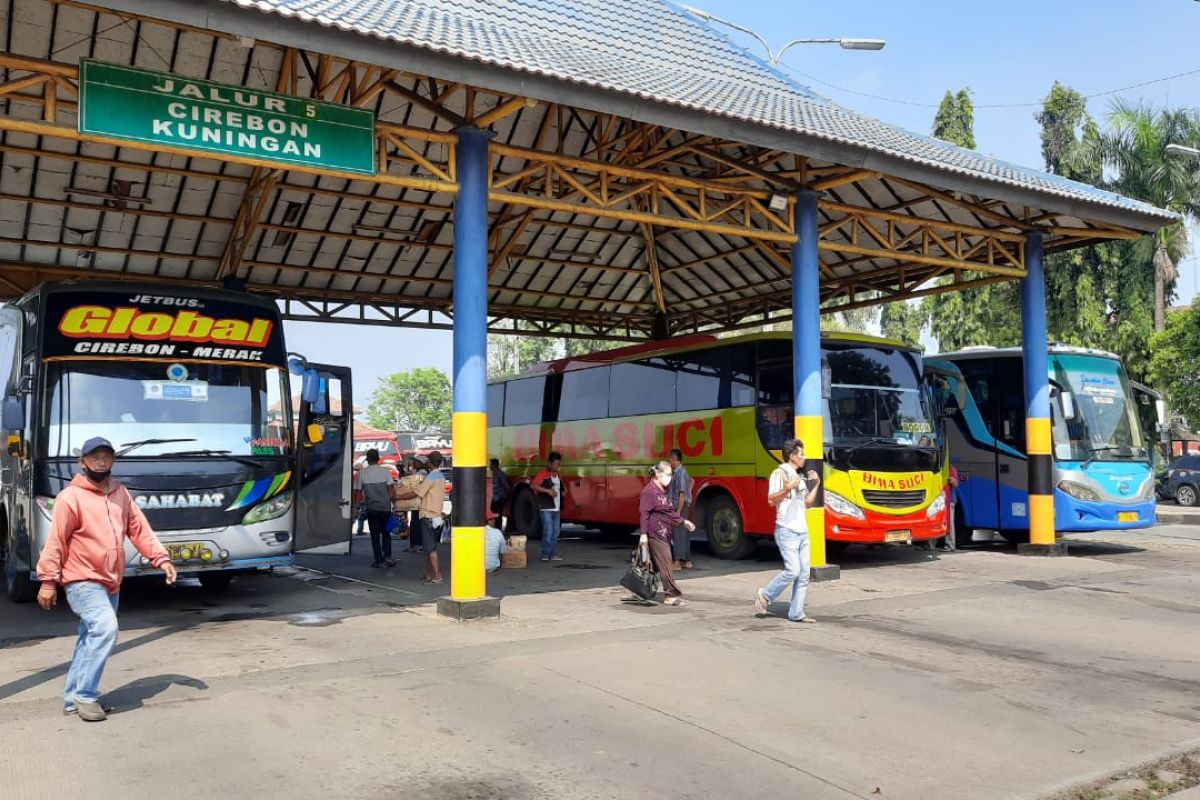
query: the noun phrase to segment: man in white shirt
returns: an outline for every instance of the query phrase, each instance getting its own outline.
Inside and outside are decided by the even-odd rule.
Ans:
[[[396,482],[389,469],[380,464],[380,456],[377,449],[369,449],[366,454],[366,464],[358,473],[354,487],[359,494],[359,501],[365,507],[373,554],[372,567],[395,566],[395,562],[392,557],[392,546],[391,537],[387,530],[387,526],[392,510],[390,487]]]
[[[793,589],[787,618],[792,622],[813,623],[813,619],[805,615],[804,607],[810,571],[810,556],[806,510],[815,503],[821,477],[812,469],[802,476],[801,471],[805,464],[802,441],[788,438],[783,445],[784,462],[770,475],[767,500],[776,510],[776,524],[774,537],[784,563],[784,569],[765,587],[758,590],[755,602],[757,614],[766,614],[769,606],[790,584]]]

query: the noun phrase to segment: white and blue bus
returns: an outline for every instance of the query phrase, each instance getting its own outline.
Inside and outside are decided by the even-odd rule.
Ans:
[[[1118,357],[1103,351],[1052,344],[1048,354],[1054,471],[1055,530],[1062,533],[1133,529],[1151,526],[1155,520],[1155,486],[1151,454],[1147,449],[1129,381]],[[998,533],[1011,542],[1028,541],[1029,531],[1025,403],[1022,350],[981,347],[929,357],[926,364],[942,376],[943,394],[936,403],[947,410],[945,430],[951,463],[958,472],[956,531],[960,543],[986,540]]]
[[[36,563],[50,531],[53,500],[78,470],[79,447],[88,437],[104,436],[115,445],[119,458],[113,471],[141,507],[181,573],[194,573],[205,586],[223,587],[236,571],[291,564],[295,551],[350,539],[350,372],[346,368],[308,363],[286,352],[280,313],[271,300],[218,290],[92,281],[46,284],[0,307],[0,397],[5,444],[0,453],[0,548],[7,596],[17,602],[32,600],[37,590]],[[158,572],[128,544],[125,573],[132,576]],[[292,380],[303,383],[295,409],[290,401]]]

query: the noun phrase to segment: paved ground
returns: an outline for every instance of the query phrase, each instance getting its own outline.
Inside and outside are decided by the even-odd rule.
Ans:
[[[121,710],[106,723],[92,726],[58,715],[58,698],[74,625],[66,608],[4,607],[0,619],[0,798],[418,798],[422,800],[604,798],[1036,798],[1200,743],[1200,526],[1164,526],[1142,533],[1077,538],[1067,559],[1022,558],[1001,547],[943,555],[906,549],[849,552],[841,581],[815,587],[810,599],[816,627],[753,617],[750,597],[778,566],[773,558],[733,564],[702,558],[683,584],[693,605],[679,610],[622,603],[616,583],[625,544],[565,540],[562,563],[499,574],[490,585],[505,597],[502,620],[462,624],[436,618],[414,555],[389,574],[367,569],[360,539],[353,557],[306,555],[303,570],[241,579],[223,596],[192,587],[129,586],[123,594],[123,640],[105,679],[110,698]]]

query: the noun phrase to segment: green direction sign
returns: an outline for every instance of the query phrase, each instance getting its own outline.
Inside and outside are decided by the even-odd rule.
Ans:
[[[315,168],[374,175],[375,171],[374,113],[368,110],[83,59],[80,66],[79,132]]]

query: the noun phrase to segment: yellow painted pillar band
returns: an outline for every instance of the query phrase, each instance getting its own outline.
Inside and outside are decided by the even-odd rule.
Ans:
[[[485,529],[481,527],[452,527],[450,595],[452,599],[462,601],[482,599],[486,594],[485,583]]]
[[[824,480],[823,457],[823,418],[819,415],[795,415],[794,422],[796,434],[803,444],[806,463],[803,471],[814,470],[821,476],[821,486],[818,492],[813,506],[806,511],[806,519],[809,535],[811,566],[816,567],[827,566],[823,502]]]
[[[1031,544],[1052,545],[1056,542],[1053,495],[1047,495],[1029,494],[1030,540]]]
[[[818,415],[796,415],[794,421],[796,436],[804,443],[804,454],[807,460],[823,460],[823,418]]]
[[[487,467],[487,416],[485,412],[455,411],[452,417],[452,433],[454,449],[454,466],[473,467]]]
[[[1052,451],[1051,420],[1047,418],[1028,417],[1026,421],[1026,452],[1030,455],[1051,455]]]

